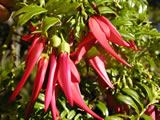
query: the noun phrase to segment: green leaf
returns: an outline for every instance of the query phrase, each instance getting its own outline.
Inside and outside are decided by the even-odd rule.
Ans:
[[[119,30],[120,33],[122,37],[124,37],[126,39],[135,40],[135,36],[131,33],[127,32],[129,31]]]
[[[69,113],[69,109],[67,108],[65,100],[58,99],[62,106],[67,112],[68,113]]]
[[[50,27],[54,26],[54,25],[60,21],[58,18],[52,17],[48,17],[43,20],[43,24],[42,29],[43,33],[46,33]]]
[[[130,26],[134,24],[129,20],[121,19],[115,19],[117,20],[112,20],[112,23],[116,26],[126,25]]]
[[[149,116],[144,114],[141,116],[144,120],[152,120],[154,119]]]
[[[123,88],[122,91],[134,99],[141,107],[143,110],[144,107],[140,100],[140,98],[136,91],[133,90],[128,88]]]
[[[70,15],[75,12],[76,12],[76,10],[80,5],[80,3],[71,3],[65,2],[67,3],[64,3],[59,6],[58,7],[55,11],[54,14],[58,14],[57,15],[61,14],[65,14],[65,13]],[[65,8],[65,9],[64,10],[64,8]]]
[[[150,31],[141,31],[135,34],[138,35],[140,34],[147,35],[160,36],[160,33],[154,30]]]
[[[112,0],[97,0],[95,1],[97,6],[101,4],[103,4],[107,2],[112,2]]]
[[[44,109],[44,104],[39,102],[36,102],[34,108],[39,110],[40,109]]]
[[[117,116],[109,116],[104,118],[106,119],[104,120],[123,120],[123,119]]]
[[[153,96],[152,89],[150,88],[146,85],[142,83],[139,83],[138,81],[138,85],[142,86],[145,90],[147,94],[150,101],[154,100],[153,99]]]
[[[125,103],[125,104],[129,105],[135,109],[137,113],[138,114],[139,114],[139,110],[136,104],[132,99],[131,97],[124,95],[121,94],[117,96],[117,100],[118,100]]]
[[[111,8],[107,7],[100,7],[98,8],[101,14],[112,13],[116,15],[117,15]]]
[[[36,5],[30,4],[32,5],[25,6],[14,13],[13,16],[14,17],[18,15],[23,13],[28,12],[31,10],[36,8],[38,6]]]
[[[38,15],[42,13],[47,12],[47,10],[39,6],[35,5],[28,5],[30,6],[26,6],[16,12],[13,16],[14,17],[20,14],[25,13],[19,17],[19,19],[18,24],[21,25],[25,24],[28,20],[30,20],[33,16]]]
[[[80,120],[80,117],[83,115],[79,113],[75,116],[74,120]]]
[[[99,108],[97,109],[101,109],[100,110],[103,114],[104,116],[108,116],[109,112],[108,113],[108,109],[105,104],[100,101],[97,101],[99,102],[95,105]]]
[[[47,10],[42,8],[43,9],[39,8],[40,9],[37,8],[32,10],[28,12],[27,12],[22,16],[20,18],[18,22],[19,25],[22,25],[29,21],[33,16],[46,12],[47,12]]]
[[[60,115],[62,119],[65,118],[65,117],[68,113],[65,109],[62,113],[61,111],[61,115]]]
[[[68,114],[67,119],[69,119],[69,120],[73,119],[73,118],[76,114],[77,113],[73,110],[71,110]]]

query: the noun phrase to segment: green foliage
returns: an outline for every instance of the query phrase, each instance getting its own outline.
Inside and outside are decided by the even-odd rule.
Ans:
[[[83,37],[89,32],[88,25],[88,19],[92,16],[98,14],[98,12],[108,18],[117,29],[125,41],[133,40],[137,46],[138,51],[134,51],[120,46],[111,44],[114,50],[120,54],[128,63],[132,65],[132,68],[128,68],[117,61],[107,53],[105,53],[106,63],[106,70],[111,81],[114,85],[115,89],[112,90],[107,87],[102,91],[97,82],[97,74],[84,59],[77,65],[77,67],[81,76],[81,81],[80,86],[83,97],[87,105],[95,112],[106,120],[124,120],[122,119],[138,120],[143,119],[148,120],[153,119],[145,114],[145,112],[150,105],[155,105],[157,110],[160,106],[160,68],[160,34],[152,25],[149,15],[154,11],[149,11],[148,6],[148,2],[145,0],[40,0],[30,0],[23,2],[22,0],[18,0],[16,4],[19,8],[14,8],[15,12],[13,16],[13,23],[8,23],[9,30],[9,35],[7,34],[8,30],[4,30],[6,23],[2,23],[0,26],[1,33],[0,34],[0,99],[0,119],[3,120],[23,120],[24,118],[28,102],[31,95],[32,88],[35,75],[35,69],[32,73],[29,79],[19,95],[12,103],[8,105],[8,100],[12,92],[15,88],[22,75],[22,71],[25,69],[25,65],[23,61],[26,54],[26,48],[30,45],[19,38],[24,34],[28,34],[28,27],[26,23],[29,22],[36,24],[40,23],[40,29],[33,32],[33,33],[40,32],[46,37],[51,37],[54,35],[59,35],[62,31],[65,41],[70,43],[69,32],[72,28],[76,41],[73,46],[77,46]],[[62,120],[94,120],[94,118],[77,106],[70,107],[61,89],[57,96],[57,108],[60,114]],[[52,115],[49,109],[45,114],[44,109],[44,90],[42,90],[34,107],[34,110],[30,119],[37,120],[47,120],[52,119]],[[109,104],[113,101],[107,102],[109,98],[108,91],[111,91],[111,95],[113,96],[113,100],[121,110],[119,113],[114,108],[110,108]],[[97,54],[97,49],[94,48],[89,51],[90,56]],[[77,48],[75,47],[71,47],[71,53]],[[128,114],[125,110],[125,104],[129,110]],[[93,7],[96,2],[97,10]],[[23,26],[23,27],[16,26],[18,25]],[[102,48],[102,54],[104,50]]]

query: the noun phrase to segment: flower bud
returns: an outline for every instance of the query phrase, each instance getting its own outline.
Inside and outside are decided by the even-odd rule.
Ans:
[[[66,52],[69,53],[70,53],[70,46],[67,42],[63,41],[59,47],[59,51],[62,53]]]
[[[61,38],[56,35],[53,35],[51,38],[51,45],[54,47],[58,47],[61,43]]]

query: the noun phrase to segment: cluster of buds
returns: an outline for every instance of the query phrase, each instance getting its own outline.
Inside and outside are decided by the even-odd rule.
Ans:
[[[58,93],[58,89],[61,88],[65,95],[70,105],[72,106],[75,104],[99,120],[104,120],[91,110],[85,103],[81,95],[79,86],[80,80],[80,76],[78,70],[76,66],[80,61],[82,59],[87,56],[88,61],[95,70],[103,82],[113,89],[114,87],[111,82],[106,72],[105,65],[105,59],[104,54],[99,51],[97,47],[98,45],[100,46],[114,57],[119,61],[129,67],[131,67],[131,65],[121,58],[112,48],[109,43],[109,41],[115,44],[137,50],[137,49],[133,41],[128,42],[124,41],[116,29],[111,23],[108,19],[103,16],[97,15],[99,16],[93,16],[89,19],[88,23],[89,23],[90,32],[86,34],[82,41],[76,46],[76,50],[70,53],[70,47],[72,47],[74,40],[73,31],[70,31],[71,35],[70,36],[71,42],[70,44],[65,41],[62,34],[60,39],[57,35],[53,36],[51,41],[40,33],[25,35],[21,38],[24,40],[31,43],[31,45],[28,51],[25,62],[26,62],[26,66],[25,71],[19,83],[15,89],[9,100],[10,103],[17,96],[30,74],[37,62],[38,62],[37,72],[36,75],[31,98],[28,105],[26,114],[25,119],[28,120],[41,89],[45,86],[45,111],[47,111],[48,107],[51,106],[52,114],[54,120],[58,117],[60,120],[60,117],[56,105],[56,98]],[[53,43],[52,47],[47,48],[46,44],[49,41]],[[31,32],[38,29],[30,25]],[[92,50],[97,50],[96,55],[92,55]],[[49,52],[47,52],[49,48]]]

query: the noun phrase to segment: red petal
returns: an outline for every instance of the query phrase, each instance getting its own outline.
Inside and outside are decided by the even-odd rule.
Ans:
[[[111,34],[110,38],[108,40],[116,44],[127,47],[131,47],[130,46],[126,41],[124,41],[117,30],[107,18],[103,16],[98,16],[97,18],[103,22],[109,27]]]
[[[135,41],[129,40],[130,44],[130,48],[136,51],[138,51],[138,50],[135,43],[133,42]]]
[[[72,91],[74,103],[76,104],[81,108],[96,118],[100,120],[103,120],[103,118],[102,118],[93,112],[85,103],[81,95],[78,83],[72,83],[74,82],[71,83],[72,87]]]
[[[32,43],[32,44],[29,49],[27,53],[25,61],[26,63],[27,64],[29,57],[33,49],[37,42],[38,41],[42,38],[39,36],[35,36],[35,38]]]
[[[53,86],[53,81],[55,81],[54,76],[55,76],[55,72],[57,64],[56,59],[54,55],[55,54],[51,54],[51,60],[50,65],[49,76],[46,90],[45,95],[45,112],[46,112],[49,106],[52,96],[52,86],[53,88],[52,84]]]
[[[105,65],[102,59],[102,57],[100,54],[99,56],[95,56],[95,57],[89,59],[89,61],[92,66],[99,75],[109,87],[113,89],[114,88],[111,82],[110,81],[110,80],[107,74],[105,69]]]
[[[21,79],[16,88],[12,94],[9,100],[9,103],[16,97],[23,86],[25,82],[29,76],[31,72],[39,58],[44,48],[44,43],[40,40],[39,40],[36,45],[35,45],[29,58],[28,61],[25,72],[24,73]]]
[[[77,64],[87,53],[90,48],[95,45],[96,41],[94,37],[91,33],[89,33],[84,37],[83,41],[82,41],[78,44],[77,49],[76,51],[70,54],[70,57],[75,64]]]
[[[48,58],[44,59],[46,58],[41,58],[38,65],[38,69],[35,80],[33,89],[31,98],[29,103],[27,107],[27,111],[26,113],[25,120],[29,120],[28,119],[31,113],[37,98],[39,94],[43,84],[45,77],[49,61],[49,60]]]
[[[108,40],[109,37],[110,39],[110,30],[108,26],[103,22],[96,17],[93,17],[97,22],[99,25],[101,29],[105,34]]]
[[[107,40],[105,35],[102,31],[98,24],[94,18],[90,18],[89,21],[89,26],[92,33],[100,44],[101,44],[101,46],[113,56],[118,60],[129,67],[131,67],[131,65],[130,65],[124,60],[119,56],[118,55],[111,47],[108,42],[108,40]]]
[[[69,58],[67,53],[62,53],[59,55],[58,66],[58,77],[57,75],[58,79],[58,82],[59,84],[66,96],[68,101],[69,101],[70,105],[73,106],[73,101],[71,89],[71,73],[70,69]]]
[[[58,112],[56,109],[56,101],[55,94],[55,90],[54,91],[53,89],[53,94],[51,102],[51,108],[53,120],[56,120],[56,110]],[[55,88],[55,87],[54,85],[54,90]]]
[[[72,77],[74,81],[75,82],[81,83],[80,82],[80,76],[78,71],[75,65],[72,61],[73,60],[69,60],[71,71],[71,75],[74,77]]]
[[[31,43],[34,37],[34,34],[30,34],[22,36],[22,40],[26,41],[27,42]]]
[[[149,106],[150,107],[146,110],[145,114],[151,117],[152,118],[154,119],[152,120],[156,120],[155,107],[156,106],[153,105]]]

